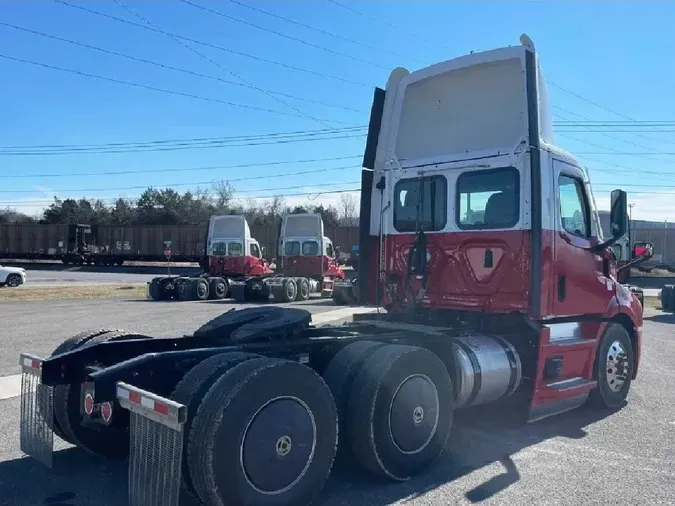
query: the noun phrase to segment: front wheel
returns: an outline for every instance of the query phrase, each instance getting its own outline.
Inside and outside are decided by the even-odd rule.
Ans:
[[[599,345],[595,362],[594,377],[598,382],[598,386],[589,393],[589,405],[603,409],[619,409],[626,399],[629,391],[634,371],[634,355],[631,340],[627,330],[621,325],[613,322],[608,324]]]
[[[6,285],[10,287],[17,287],[22,284],[22,279],[20,275],[18,274],[11,274],[7,277],[6,281]]]

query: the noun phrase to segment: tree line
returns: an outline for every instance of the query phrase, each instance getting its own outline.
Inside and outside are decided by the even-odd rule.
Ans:
[[[339,205],[289,206],[283,196],[274,196],[267,200],[251,199],[243,201],[234,198],[234,187],[226,181],[220,181],[207,188],[199,188],[181,193],[172,188],[160,189],[149,187],[136,199],[118,198],[111,202],[94,198],[62,199],[57,198],[37,216],[31,216],[10,208],[0,210],[0,223],[27,222],[49,224],[79,224],[124,226],[133,225],[166,225],[206,223],[211,215],[235,214],[245,215],[250,225],[275,225],[282,214],[313,212],[321,214],[326,227],[342,225],[349,226],[358,225],[358,202],[355,196],[349,193],[340,194]]]

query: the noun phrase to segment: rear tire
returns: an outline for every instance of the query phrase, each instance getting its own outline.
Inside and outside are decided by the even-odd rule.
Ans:
[[[115,460],[127,457],[129,452],[129,432],[110,428],[97,428],[85,427],[81,425],[83,417],[80,412],[81,394],[81,384],[69,384],[67,385],[57,385],[54,389],[54,412],[59,425],[66,438],[66,440],[90,453]],[[89,339],[79,346],[89,346],[103,342],[126,339],[147,338],[145,335],[120,331],[99,334]]]
[[[209,298],[215,300],[220,300],[226,298],[229,290],[227,283],[223,278],[211,278],[208,280],[209,284]]]
[[[209,284],[207,280],[203,278],[191,279],[193,287],[193,291],[194,297],[198,300],[206,300],[209,298],[210,288]]]
[[[399,345],[388,345],[376,350],[363,364],[353,383],[348,403],[347,422],[349,440],[352,452],[363,467],[375,474],[397,481],[406,481],[427,470],[441,454],[447,442],[453,418],[453,390],[451,381],[445,366],[435,354],[422,348]]]
[[[349,452],[349,440],[348,427],[346,423],[347,418],[349,397],[356,377],[365,361],[378,349],[386,344],[372,341],[360,341],[348,344],[334,355],[328,364],[322,376],[333,396],[338,411],[340,440],[338,451],[341,455]]]
[[[297,299],[301,301],[305,301],[309,299],[310,293],[310,288],[308,280],[303,278],[300,281],[298,285],[298,292]]]
[[[52,357],[59,354],[71,351],[87,343],[86,342],[99,335],[112,332],[122,332],[118,329],[100,329],[81,332],[72,337],[68,338],[55,348],[51,355]],[[53,416],[51,420],[47,420],[47,424],[51,427],[55,434],[63,440],[71,444],[75,444],[74,442],[67,438],[60,426],[56,417],[56,406],[55,404]],[[54,390],[57,391],[58,385]]]
[[[333,465],[337,441],[337,412],[330,392],[323,380],[310,369],[296,362],[279,359],[259,358],[239,364],[221,377],[209,390],[198,410],[189,435],[188,450],[188,465],[192,481],[202,501],[206,504],[245,504],[249,506],[309,505],[322,489]]]
[[[594,408],[613,410],[620,408],[626,399],[630,388],[634,369],[634,355],[631,341],[627,330],[620,323],[610,322],[607,326],[598,346],[594,368],[594,377],[598,382],[598,386],[589,393],[588,404]]]
[[[184,427],[184,434],[189,434],[197,411],[205,395],[215,380],[237,365],[245,361],[259,356],[254,354],[239,352],[229,352],[213,356],[201,362],[190,370],[177,384],[170,398],[175,401],[186,406],[188,415]],[[189,474],[187,459],[184,457],[182,467],[182,484],[185,491],[195,498],[198,497]],[[184,437],[183,451],[186,456],[188,449],[188,439]]]
[[[286,279],[283,284],[282,301],[288,303],[292,302],[296,300],[298,290],[297,289],[297,285],[294,279]]]

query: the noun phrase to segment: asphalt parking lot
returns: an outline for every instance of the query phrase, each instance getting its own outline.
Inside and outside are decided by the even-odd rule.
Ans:
[[[627,405],[618,412],[610,414],[581,409],[529,425],[512,425],[510,413],[489,411],[458,416],[445,454],[431,472],[410,482],[400,484],[376,483],[345,462],[339,462],[318,503],[324,505],[383,506],[393,504],[433,505],[464,504],[673,504],[675,497],[675,351],[675,316],[648,309],[645,315],[645,337],[640,375],[631,391]],[[161,303],[117,300],[101,301],[36,302],[0,305],[0,391],[3,377],[17,374],[19,351],[46,355],[63,339],[87,328],[113,327],[144,332],[159,336],[185,333],[232,306],[227,303]],[[60,445],[51,471],[19,452],[19,397],[0,399],[0,506],[77,506],[126,506],[127,463],[110,463],[93,458],[76,449]],[[317,300],[306,304],[318,320],[330,318],[334,307]]]

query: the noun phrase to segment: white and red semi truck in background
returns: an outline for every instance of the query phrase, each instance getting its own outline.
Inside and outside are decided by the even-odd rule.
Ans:
[[[230,285],[234,282],[245,282],[253,277],[261,279],[274,273],[263,256],[264,252],[257,240],[251,236],[250,228],[244,215],[216,215],[209,219],[206,241],[206,256],[203,267],[204,271],[201,275],[189,276],[184,275],[156,277],[148,285],[148,296],[155,300],[168,300],[173,299],[185,301],[190,300],[223,299],[231,295]]]
[[[76,336],[63,343],[50,358],[21,355],[26,388],[21,403],[21,448],[50,466],[54,433],[94,453],[113,458],[131,447],[129,483],[132,504],[177,504],[180,489],[207,505],[238,504],[274,506],[310,504],[323,488],[340,445],[343,456],[377,477],[399,482],[409,480],[429,469],[447,447],[455,410],[492,403],[531,422],[575,408],[620,411],[642,366],[643,311],[637,296],[619,283],[610,245],[626,233],[627,195],[621,189],[611,192],[611,236],[602,233],[588,172],[572,155],[555,145],[546,86],[532,41],[523,35],[520,45],[473,53],[412,72],[399,67],[391,73],[385,89],[375,89],[362,175],[357,300],[381,309],[342,325],[312,327],[310,313],[299,308],[263,306],[224,313],[187,336],[165,338],[101,331]]]
[[[344,278],[344,272],[339,266],[338,258],[339,250],[325,234],[323,220],[320,214],[314,213],[285,214],[281,222],[276,263],[276,274],[232,282],[230,286],[234,298],[240,301],[251,300],[251,293],[260,294],[254,299],[266,301],[271,294],[273,302],[288,302],[308,300],[313,293],[328,298],[332,296],[334,281]]]

